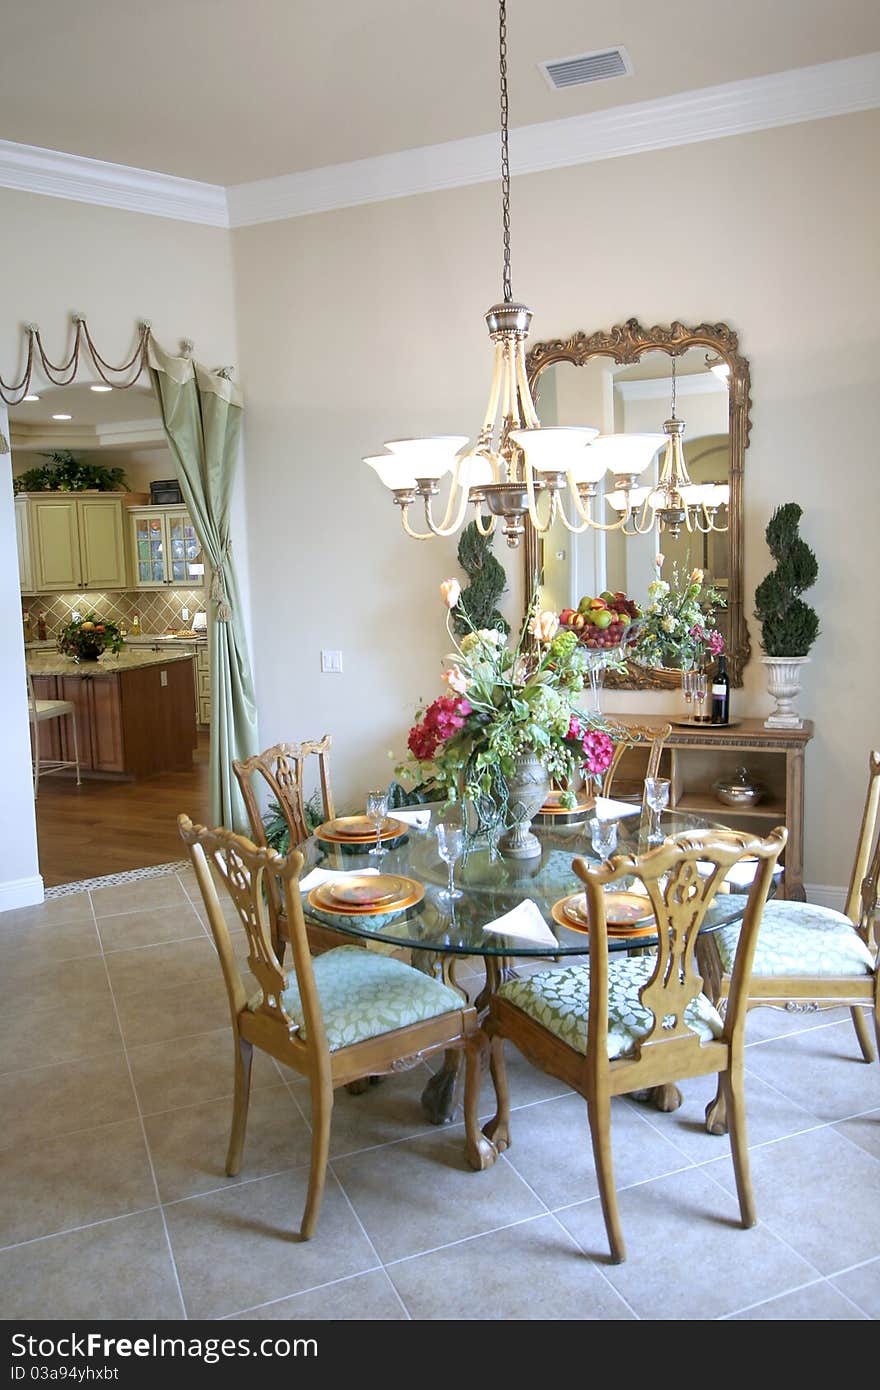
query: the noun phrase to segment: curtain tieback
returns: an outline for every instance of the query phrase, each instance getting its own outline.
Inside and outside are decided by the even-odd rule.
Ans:
[[[212,571],[210,594],[211,600],[217,603],[217,620],[226,623],[231,619],[231,609],[228,599],[224,568],[231,555],[231,543],[227,542],[220,548],[219,563]]]

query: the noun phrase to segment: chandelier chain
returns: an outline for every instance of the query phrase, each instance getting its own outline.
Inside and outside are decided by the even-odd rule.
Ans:
[[[505,305],[512,302],[510,228],[510,183],[508,123],[507,47],[506,0],[499,0],[499,57],[500,61],[501,165],[503,240],[504,251],[503,262],[503,298]]]
[[[671,361],[672,374],[671,419],[676,419],[677,376],[676,369],[676,358],[673,354]]]

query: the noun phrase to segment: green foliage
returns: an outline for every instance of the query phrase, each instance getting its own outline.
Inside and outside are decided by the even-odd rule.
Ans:
[[[278,803],[273,800],[269,804],[263,818],[263,824],[268,846],[285,856],[290,848],[290,835],[287,823]],[[307,828],[312,832],[323,822],[323,810],[319,802],[316,791],[304,805]]]
[[[118,653],[124,645],[124,640],[121,630],[114,622],[101,618],[92,610],[82,618],[70,622],[59,632],[58,647],[61,652],[77,660],[86,659],[95,659],[108,647],[112,653]]]
[[[59,450],[41,456],[49,461],[13,478],[14,492],[40,492],[55,491],[74,492],[87,490],[110,491],[129,487],[123,467],[110,468],[98,463],[88,463],[76,458],[70,451]]]
[[[453,613],[453,624],[456,635],[460,637],[473,630],[495,628],[507,635],[510,627],[495,605],[505,590],[505,576],[504,569],[492,552],[492,538],[481,535],[474,521],[463,530],[458,547],[458,562],[471,581],[463,590],[456,609]]]
[[[818,575],[818,564],[814,552],[800,537],[798,531],[803,509],[792,501],[777,508],[770,520],[765,533],[767,545],[777,565],[756,588],[756,615],[762,626],[762,643],[765,653],[772,657],[805,657],[819,635],[819,620],[817,612],[800,598],[801,594],[815,583]]]

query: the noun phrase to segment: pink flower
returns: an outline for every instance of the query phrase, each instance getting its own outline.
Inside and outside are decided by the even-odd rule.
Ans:
[[[724,650],[725,644],[723,636],[719,631],[715,630],[709,633],[708,642],[708,646],[710,653],[714,656],[720,655]]]
[[[701,624],[695,623],[690,630],[688,635],[693,638],[702,642],[706,642],[706,633]]]
[[[565,736],[567,740],[574,742],[580,742],[583,731],[579,719],[575,716],[571,714],[568,732]]]
[[[461,593],[461,588],[458,580],[453,577],[442,582],[440,586],[441,595],[444,603],[451,610],[457,606]]]
[[[542,643],[547,644],[552,640],[559,628],[559,618],[553,611],[546,610],[539,613],[535,613],[529,624],[529,632]]]
[[[658,571],[662,568],[664,561],[665,557],[662,553],[658,553],[657,557],[656,555],[655,565]]]
[[[584,768],[589,775],[599,777],[607,770],[611,763],[614,755],[614,743],[608,735],[598,730],[591,730],[583,738],[582,747],[585,755]]]
[[[442,674],[442,679],[450,690],[462,695],[466,694],[469,685],[469,681],[458,665],[454,664],[450,669]]]

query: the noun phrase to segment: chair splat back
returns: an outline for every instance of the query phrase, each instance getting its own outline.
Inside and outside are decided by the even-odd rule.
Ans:
[[[745,855],[755,855],[759,864],[749,892],[737,962],[738,976],[748,978],[764,903],[772,881],[772,872],[787,838],[787,831],[780,827],[764,841],[737,832],[709,831],[686,834],[670,839],[645,856],[618,855],[597,868],[584,859],[575,859],[573,869],[585,883],[590,923],[590,984],[588,1061],[607,1058],[608,1002],[608,951],[604,888],[624,875],[639,876],[650,899],[658,930],[655,969],[639,991],[640,1002],[653,1015],[653,1025],[637,1046],[632,1059],[636,1063],[656,1045],[662,1044],[665,1059],[670,1057],[673,1045],[685,1052],[701,1047],[699,1038],[684,1019],[686,1009],[702,991],[703,980],[696,966],[695,948],[706,913],[729,869]],[[732,993],[725,1031],[728,1041],[734,1029],[745,1028],[745,996],[738,1007]]]
[[[255,841],[262,846],[266,843],[261,811],[256,789],[256,778],[261,777],[276,800],[289,830],[291,849],[302,844],[310,835],[306,813],[304,793],[304,771],[308,759],[315,756],[318,760],[324,818],[331,819],[335,813],[330,779],[329,756],[332,740],[328,734],[319,740],[300,743],[279,743],[244,761],[233,761],[232,766],[239,783],[247,809]]]
[[[880,838],[877,833],[880,822],[880,751],[872,750],[869,755],[868,785],[853,868],[844,912],[857,926],[864,940],[871,946],[874,939],[878,906],[878,887],[880,883]]]
[[[606,796],[612,795],[611,788],[622,761],[628,751],[636,749],[646,749],[648,753],[647,765],[643,775],[648,778],[657,776],[664,745],[673,730],[669,723],[659,726],[633,725],[619,725],[610,729],[609,734],[614,745],[614,751],[611,763],[601,779],[601,787],[595,785],[592,779],[587,779],[591,791]]]

